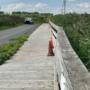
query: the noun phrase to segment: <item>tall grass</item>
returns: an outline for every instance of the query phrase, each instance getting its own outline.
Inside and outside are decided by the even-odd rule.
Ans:
[[[58,25],[63,27],[67,35],[72,46],[76,52],[77,54],[80,58],[89,71],[90,71],[90,15],[88,14],[74,14],[76,13],[72,14],[60,15],[57,15],[52,18],[52,22],[53,22]]]
[[[12,26],[18,23],[22,23],[24,20],[25,19],[18,16],[5,15],[0,15],[0,26]]]

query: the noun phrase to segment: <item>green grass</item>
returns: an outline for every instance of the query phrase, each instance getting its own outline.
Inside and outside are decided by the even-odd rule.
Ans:
[[[2,45],[0,48],[0,64],[1,66],[4,62],[5,63],[6,60],[10,59],[11,56],[15,53],[16,53],[16,52],[19,48],[20,47],[21,47],[26,40],[27,40],[28,36],[20,36],[20,37],[9,40],[12,41],[11,43]]]
[[[58,25],[63,27],[65,31],[72,46],[75,51],[82,61],[89,71],[90,71],[90,15],[88,14],[74,14],[76,13],[73,14],[59,15],[54,16],[51,20],[52,22]]]

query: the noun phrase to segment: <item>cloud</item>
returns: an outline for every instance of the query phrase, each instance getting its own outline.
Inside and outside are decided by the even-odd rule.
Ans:
[[[81,4],[72,5],[69,9],[68,7],[67,11],[72,12],[83,13],[88,12],[86,13],[90,13],[90,3],[79,3]]]
[[[60,14],[61,13],[61,9],[58,7],[56,8],[52,11],[54,14]]]
[[[38,5],[37,3],[34,7],[34,10],[42,12],[49,12],[50,8],[47,4],[38,3]]]
[[[35,4],[35,8],[40,9],[48,8],[47,4],[44,4],[40,3],[36,5]]]
[[[66,0],[69,2],[79,1],[83,1],[81,0]]]
[[[19,9],[25,7],[26,5],[22,3],[18,3],[20,4],[11,4],[7,6],[7,9]]]
[[[33,5],[28,4],[20,3],[16,4],[12,4],[8,5],[6,9],[8,13],[9,12],[16,11],[20,11],[33,12],[47,13],[60,14],[61,13],[61,9],[58,7],[57,7],[54,9],[50,8],[47,4],[40,3],[36,3],[38,4],[31,6]],[[90,13],[90,3],[79,3],[81,4],[75,4],[70,6],[72,7],[67,7],[66,9],[67,13],[71,12],[74,13],[72,12],[82,13],[86,13],[84,12]],[[76,1],[74,0],[67,0],[70,1]]]
[[[77,0],[66,0],[70,2],[72,2]]]
[[[17,11],[21,10],[28,11],[28,12],[32,11],[32,12],[36,11],[41,12],[48,12],[50,9],[50,7],[46,4],[39,3],[33,6],[31,5],[27,5],[23,3],[18,3],[20,4],[12,4],[8,5],[6,9],[9,10],[15,10],[13,11],[19,10]]]
[[[82,3],[80,4],[75,5],[79,7],[82,8],[90,8],[90,3]]]

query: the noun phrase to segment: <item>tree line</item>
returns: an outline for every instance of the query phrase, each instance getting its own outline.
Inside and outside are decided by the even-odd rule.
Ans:
[[[24,12],[18,11],[16,12],[12,12],[12,16],[14,14],[25,15],[23,14],[33,15],[37,15],[40,16],[38,15],[45,17],[52,17],[54,15],[51,13],[44,13],[32,12]],[[5,12],[1,11],[0,10],[0,14],[5,14]]]

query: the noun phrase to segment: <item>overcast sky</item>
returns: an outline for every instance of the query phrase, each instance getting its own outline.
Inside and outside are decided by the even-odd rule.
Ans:
[[[64,0],[0,0],[1,11],[7,12],[10,13],[13,11],[23,11],[32,12],[47,13],[60,14],[61,12],[63,1]],[[85,12],[90,13],[90,0],[67,0],[66,7],[66,11],[69,12],[74,12],[83,13]]]

